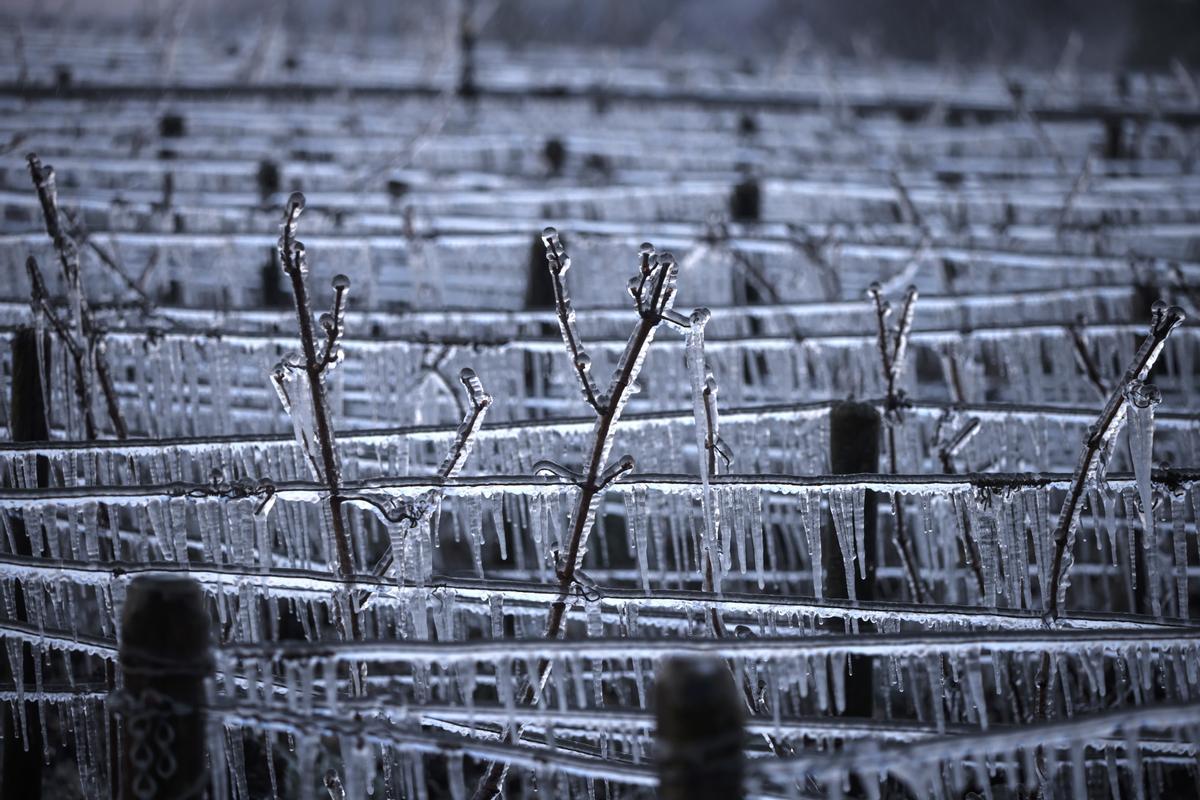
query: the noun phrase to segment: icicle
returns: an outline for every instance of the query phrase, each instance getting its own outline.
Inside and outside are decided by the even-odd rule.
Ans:
[[[1155,408],[1162,400],[1160,391],[1152,385],[1134,379],[1125,387],[1125,395],[1129,405],[1130,428],[1128,437],[1130,452],[1138,490],[1144,532],[1148,549],[1154,537],[1151,471]]]
[[[646,490],[644,486],[635,484],[626,491],[624,498],[626,510],[626,524],[634,545],[640,578],[643,589],[646,593],[650,593],[650,574],[648,558],[648,538],[646,528],[647,524],[645,506],[645,496]]]
[[[858,538],[855,528],[855,516],[853,503],[856,501],[855,490],[835,489],[828,494],[831,514],[844,566],[847,594],[850,600],[856,600],[855,573],[855,562],[857,555],[856,543]]]

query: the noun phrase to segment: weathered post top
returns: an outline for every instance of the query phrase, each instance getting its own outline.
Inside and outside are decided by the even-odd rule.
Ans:
[[[120,660],[125,686],[120,703],[125,740],[122,755],[121,800],[183,799],[205,797],[209,786],[204,710],[205,680],[213,671],[208,617],[202,590],[196,581],[181,575],[154,574],[137,577],[129,585],[122,616]]]
[[[656,743],[660,780],[659,797],[666,800],[736,800],[742,797],[744,726],[741,695],[725,662],[720,658],[673,657],[664,661],[658,672],[655,695],[657,723]]]

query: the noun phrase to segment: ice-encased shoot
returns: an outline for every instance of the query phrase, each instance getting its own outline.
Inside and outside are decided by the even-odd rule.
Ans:
[[[68,354],[73,366],[75,395],[83,421],[85,437],[91,440],[100,436],[94,408],[94,386],[98,385],[114,435],[119,439],[127,438],[127,431],[109,369],[105,344],[105,331],[96,322],[83,287],[78,246],[64,229],[58,202],[55,171],[52,166],[42,164],[36,153],[29,153],[27,159],[32,180],[38,197],[44,224],[58,259],[62,279],[67,295],[67,312],[65,320],[55,310],[37,261],[31,255],[25,262],[31,288],[31,303],[39,351],[42,347],[44,324],[48,323]],[[46,359],[38,358],[43,365]]]

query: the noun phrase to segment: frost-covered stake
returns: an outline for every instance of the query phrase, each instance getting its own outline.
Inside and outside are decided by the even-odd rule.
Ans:
[[[113,430],[118,439],[126,438],[127,430],[117,399],[107,362],[103,331],[95,322],[83,289],[78,248],[73,239],[64,232],[58,204],[54,167],[43,166],[35,152],[27,156],[31,176],[38,196],[46,229],[56,252],[67,293],[67,314],[65,319],[59,316],[53,307],[37,261],[32,256],[27,259],[26,266],[31,286],[31,304],[37,329],[48,323],[65,348],[73,364],[75,391],[87,439],[98,439],[99,433],[94,410],[94,385],[99,385]]]
[[[886,390],[884,414],[890,470],[894,475],[898,470],[895,427],[903,422],[903,410],[907,402],[904,391],[899,385],[903,374],[918,292],[915,286],[908,286],[898,324],[895,328],[889,328],[888,319],[891,314],[891,306],[882,296],[883,291],[880,283],[874,282],[867,288],[876,312],[878,353]],[[910,592],[916,602],[924,602],[925,588],[917,567],[917,558],[905,530],[901,498],[898,493],[892,496],[894,543],[903,565]]]
[[[639,317],[606,391],[602,394],[591,375],[592,360],[583,347],[575,325],[576,317],[563,278],[572,264],[556,229],[548,226],[542,235],[554,293],[556,313],[564,343],[581,386],[582,396],[597,416],[582,473],[545,460],[535,465],[536,473],[566,478],[576,484],[578,492],[568,527],[565,552],[557,553],[556,574],[558,580],[557,597],[550,607],[545,634],[551,640],[562,634],[568,603],[577,584],[581,584],[579,569],[587,550],[587,541],[606,487],[635,468],[633,456],[623,455],[615,465],[608,464],[618,421],[626,404],[638,390],[637,379],[649,347],[661,322],[687,332],[695,320],[701,325],[708,320],[707,310],[698,309],[689,319],[673,309],[678,267],[670,253],[657,253],[650,243],[641,244],[639,272],[630,279],[627,288]],[[501,790],[507,766],[493,761],[481,779],[474,796],[478,800],[489,800]],[[541,662],[520,700],[525,705],[535,697],[534,680],[544,686],[550,675],[550,662]],[[700,458],[705,463],[722,448],[716,435],[715,408],[713,404],[712,447],[708,448],[706,432]],[[692,338],[689,358],[694,370],[703,364],[703,335]],[[705,550],[715,546],[715,528],[705,536]],[[715,503],[706,508],[715,514]],[[702,555],[707,564],[710,552]]]
[[[1100,479],[1110,454],[1112,443],[1123,423],[1126,411],[1127,395],[1132,385],[1144,381],[1160,355],[1170,333],[1184,321],[1185,315],[1181,308],[1157,301],[1153,306],[1149,333],[1135,355],[1132,363],[1118,386],[1114,387],[1105,406],[1096,422],[1090,429],[1057,523],[1053,538],[1054,552],[1050,570],[1050,585],[1042,596],[1049,618],[1055,621],[1061,614],[1070,582],[1069,574],[1073,561],[1073,546],[1085,492]]]

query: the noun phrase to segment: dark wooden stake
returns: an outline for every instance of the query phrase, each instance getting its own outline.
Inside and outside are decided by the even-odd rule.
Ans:
[[[658,796],[663,800],[737,800],[743,797],[744,758],[743,753],[744,738],[743,699],[725,662],[717,657],[675,657],[665,660],[658,672],[655,694],[657,726],[656,745],[660,783]]]
[[[39,363],[36,332],[32,328],[22,327],[14,334],[12,356],[11,433],[13,442],[37,442],[49,440],[48,427],[44,409],[41,375],[43,366]],[[34,704],[28,702],[26,712],[26,738],[21,740],[19,720],[4,714],[2,760],[0,764],[0,797],[41,797],[43,742]],[[18,555],[34,555],[29,537],[20,514],[11,517],[9,521]],[[14,588],[16,621],[28,621],[22,584],[18,581]],[[39,486],[48,485],[49,465],[46,459],[38,457],[37,480]],[[23,646],[24,676],[34,675],[33,653]],[[0,678],[6,686],[11,684],[13,677],[5,659]]]
[[[205,683],[213,668],[210,646],[209,617],[199,583],[182,575],[153,574],[138,577],[129,584],[122,616],[120,659],[125,685],[120,701],[124,745],[121,757],[120,800],[162,800],[206,797],[210,786],[204,711]]]
[[[830,465],[832,474],[845,475],[877,472],[880,453],[881,415],[875,407],[867,403],[841,402],[833,405],[830,414]],[[873,714],[873,699],[872,660],[864,657],[847,657],[847,666],[845,715],[870,718]],[[858,600],[873,600],[877,565],[875,558],[876,545],[877,509],[880,499],[877,493],[867,491],[863,513],[864,535],[864,549],[865,579],[855,570],[855,595]],[[826,594],[830,597],[848,597],[845,568],[836,536],[831,527],[826,532],[822,549],[826,579]]]

